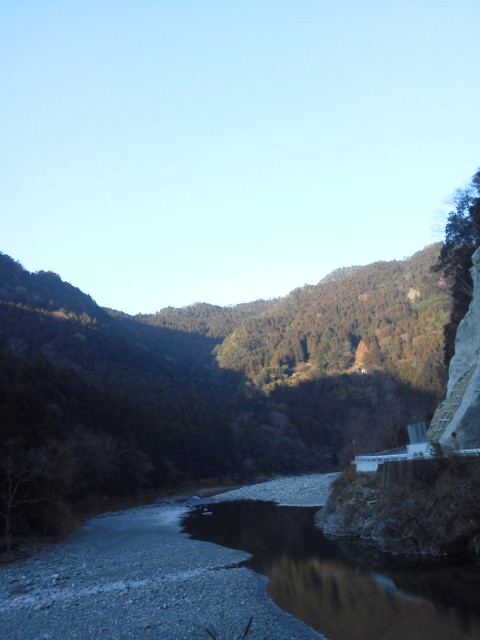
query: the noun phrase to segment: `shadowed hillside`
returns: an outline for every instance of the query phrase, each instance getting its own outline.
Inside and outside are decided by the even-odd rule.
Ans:
[[[300,457],[304,447],[289,420],[278,417],[261,393],[250,393],[241,374],[218,368],[212,354],[217,339],[167,328],[149,326],[121,313],[101,309],[90,297],[52,273],[29,273],[16,261],[2,254],[0,260],[0,494],[5,525],[5,545],[10,546],[12,539],[38,529],[53,533],[60,531],[73,512],[98,502],[103,504],[182,483],[209,478],[232,477],[261,471],[286,472],[299,469],[308,456]],[[272,452],[267,464],[263,464],[264,452],[249,440],[262,425],[264,429],[262,443]]]

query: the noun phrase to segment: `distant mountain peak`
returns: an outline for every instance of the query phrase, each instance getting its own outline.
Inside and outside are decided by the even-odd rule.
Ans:
[[[333,282],[334,281],[343,280],[350,276],[353,273],[363,267],[359,266],[351,266],[347,267],[341,267],[336,269],[332,271],[319,281],[319,285],[321,283]]]

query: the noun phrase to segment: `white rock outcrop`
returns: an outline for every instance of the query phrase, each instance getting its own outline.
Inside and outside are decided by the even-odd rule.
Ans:
[[[437,411],[445,410],[445,406],[450,404],[451,408],[449,419],[445,428],[439,439],[441,445],[448,448],[480,448],[480,295],[480,249],[477,249],[472,258],[473,297],[469,309],[459,325],[456,335],[455,344],[455,352],[449,366],[449,374],[446,399],[440,406]]]

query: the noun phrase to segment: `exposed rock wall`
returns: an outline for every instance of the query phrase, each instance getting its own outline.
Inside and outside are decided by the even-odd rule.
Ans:
[[[461,400],[445,430],[439,439],[440,444],[447,448],[454,446],[460,448],[480,448],[480,368],[479,364],[480,360],[480,249],[477,249],[472,258],[473,265],[471,271],[474,289],[473,298],[468,311],[461,322],[457,330],[455,344],[455,353],[449,365],[449,372],[446,401],[452,398],[457,384],[465,374],[470,376]]]

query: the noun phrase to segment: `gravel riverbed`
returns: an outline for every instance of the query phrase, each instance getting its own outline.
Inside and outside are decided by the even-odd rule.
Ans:
[[[169,501],[89,519],[79,531],[61,543],[47,547],[35,556],[10,564],[0,565],[0,637],[4,640],[117,639],[157,639],[174,640],[211,638],[206,629],[210,629],[219,640],[233,640],[240,637],[249,619],[253,617],[248,639],[291,640],[319,640],[322,636],[280,609],[267,596],[267,578],[239,565],[249,554],[209,543],[193,540],[181,531],[180,519],[189,509],[204,502],[245,499],[270,500],[286,505],[321,506],[325,503],[332,481],[338,474],[324,474],[279,479],[226,492],[205,500],[194,497],[179,501]]]

